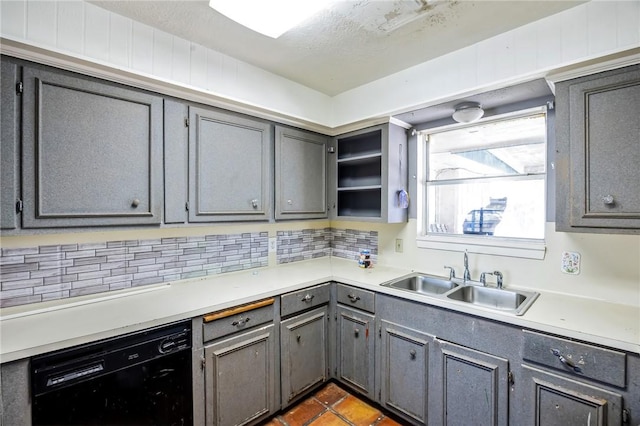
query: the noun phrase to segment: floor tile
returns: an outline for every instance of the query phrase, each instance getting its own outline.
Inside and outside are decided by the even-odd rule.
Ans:
[[[267,423],[262,424],[262,426],[284,426],[284,425],[277,417],[272,419]]]
[[[349,395],[344,399],[332,408],[343,417],[347,419],[356,426],[369,426],[382,417],[382,413],[373,407],[351,395]]]
[[[402,424],[397,422],[390,418],[385,416],[379,421],[374,425],[377,426],[402,426]]]
[[[314,398],[308,398],[283,415],[282,417],[289,426],[303,426],[311,420],[327,409],[327,408]]]
[[[327,411],[318,418],[309,424],[308,426],[352,426],[343,420],[335,414],[333,412]]]
[[[329,384],[315,394],[316,399],[325,404],[330,406],[337,402],[346,396],[347,392],[338,386],[333,383],[329,383]]]

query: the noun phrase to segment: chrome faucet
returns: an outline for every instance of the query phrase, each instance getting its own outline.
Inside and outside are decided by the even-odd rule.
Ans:
[[[455,273],[455,271],[453,267],[448,266],[444,266],[445,269],[449,269],[449,280],[453,280],[451,279],[456,278]]]
[[[469,272],[468,261],[468,257],[467,250],[465,250],[464,255],[464,270],[463,279],[466,283],[466,281],[471,281],[470,270]]]
[[[480,275],[480,279],[479,279],[483,286],[487,287],[486,280],[486,275],[495,275],[491,272],[482,272]]]

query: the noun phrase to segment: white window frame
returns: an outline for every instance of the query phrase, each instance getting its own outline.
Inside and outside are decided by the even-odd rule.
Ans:
[[[483,123],[536,114],[547,113],[547,106],[541,106],[479,120],[471,124],[456,124],[423,130],[418,132],[417,155],[418,162],[417,175],[418,186],[417,191],[417,244],[418,248],[464,252],[531,259],[544,259],[546,251],[546,230],[544,239],[507,238],[503,237],[429,233],[427,221],[427,170],[428,152],[426,135],[458,128],[474,126]],[[545,159],[547,166],[544,176],[544,186],[548,188],[547,182],[549,169],[548,164],[548,159]],[[548,191],[545,190],[545,206],[549,196]],[[548,133],[546,147],[548,153]]]

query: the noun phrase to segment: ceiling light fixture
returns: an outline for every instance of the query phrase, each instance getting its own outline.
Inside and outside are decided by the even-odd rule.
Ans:
[[[302,22],[328,5],[333,0],[215,0],[209,0],[209,6],[227,17],[252,30],[273,38],[277,38]]]
[[[481,107],[479,103],[473,102],[465,102],[455,105],[455,110],[452,117],[456,122],[463,123],[470,123],[479,120],[484,115],[484,111]]]

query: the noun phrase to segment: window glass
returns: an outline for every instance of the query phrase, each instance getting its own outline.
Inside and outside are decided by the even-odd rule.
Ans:
[[[545,212],[546,116],[539,112],[535,114],[465,126],[426,135],[427,153],[426,230],[430,234],[442,234],[496,236],[509,238],[544,239]]]

